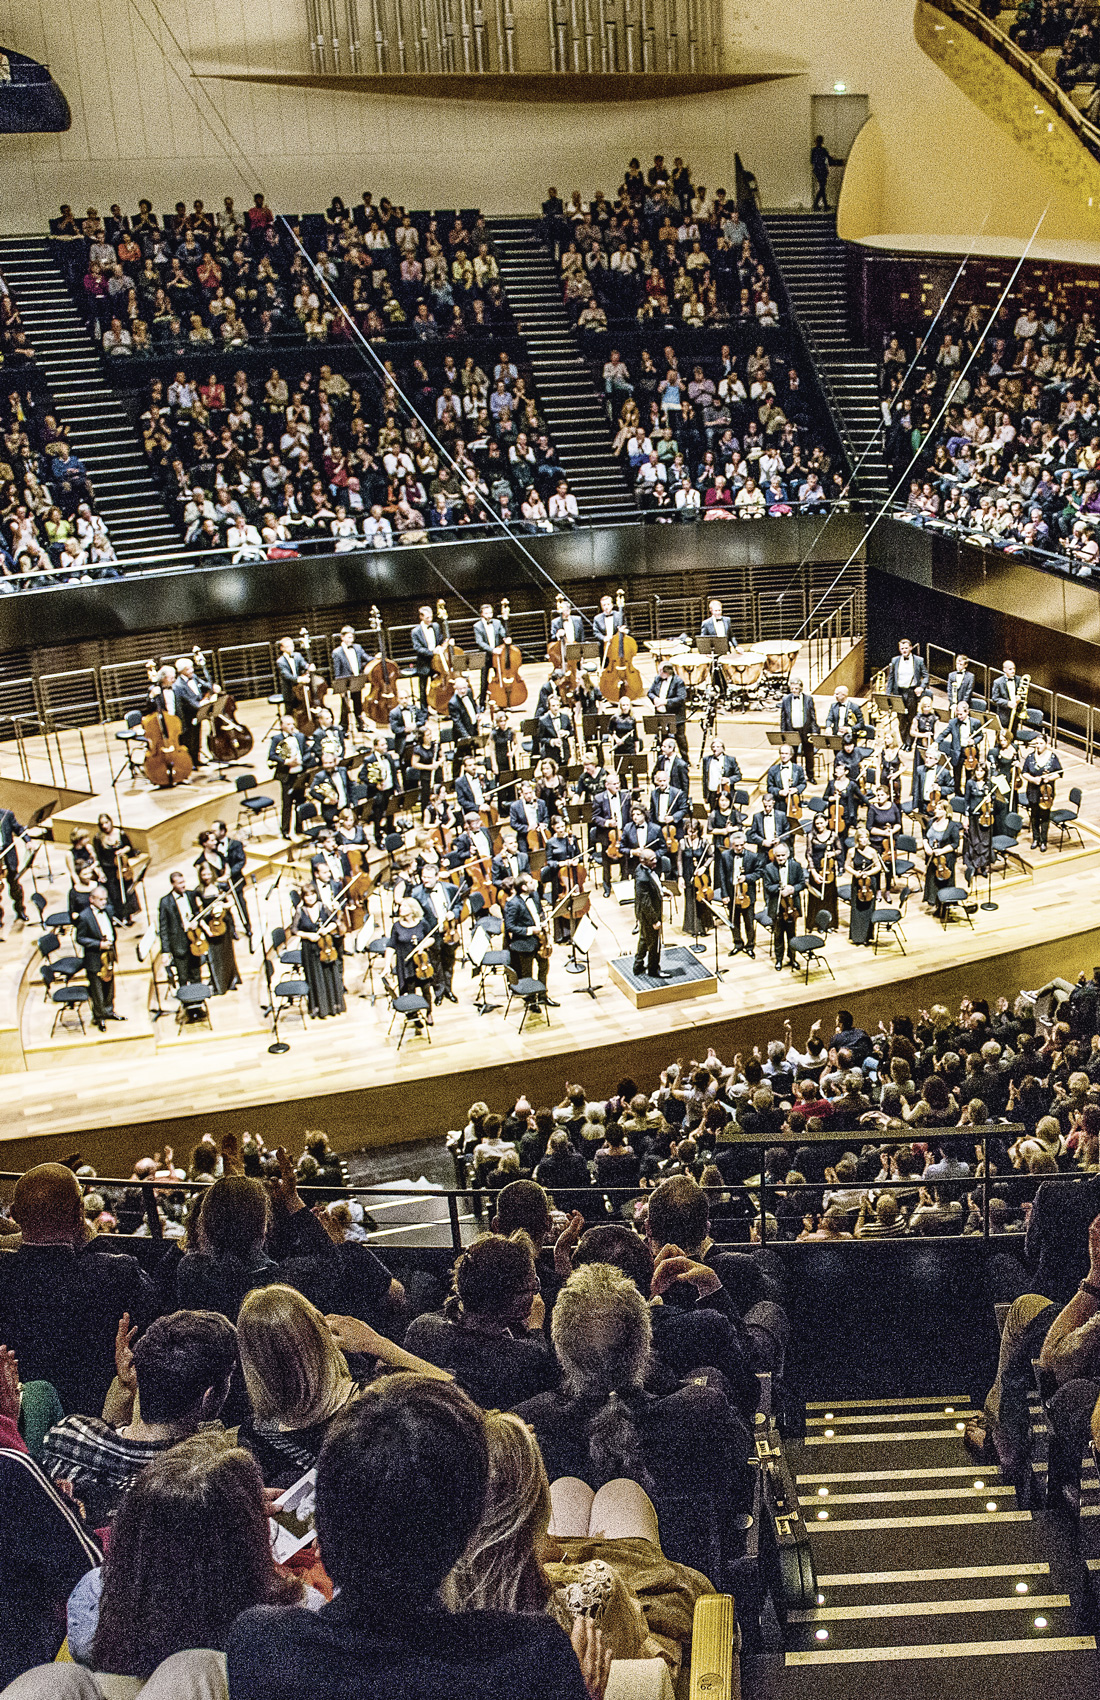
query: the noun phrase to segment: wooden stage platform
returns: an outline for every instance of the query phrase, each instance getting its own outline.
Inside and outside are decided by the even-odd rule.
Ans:
[[[762,937],[755,961],[725,955],[730,940],[723,934],[719,959],[727,975],[713,983],[714,944],[693,960],[709,974],[705,995],[636,1009],[610,977],[614,960],[633,957],[631,887],[605,901],[596,887],[591,914],[597,933],[590,960],[597,996],[584,996],[586,978],[563,972],[567,947],[556,948],[550,970],[550,1021],[519,1028],[519,1004],[504,1019],[504,984],[489,977],[491,1011],[479,1015],[469,966],[455,973],[458,1006],[440,1006],[430,1041],[408,1037],[398,1053],[385,996],[373,1001],[364,956],[348,957],[348,1015],[319,1023],[284,1017],[280,1028],[291,1049],[273,1057],[259,940],[287,918],[286,883],[274,879],[283,841],[259,837],[249,847],[250,901],[257,952],[237,942],[242,990],[211,1002],[211,1029],[180,1029],[162,982],[158,993],[166,1011],[157,1021],[151,974],[135,957],[136,929],[125,937],[116,1006],[128,1018],[101,1035],[49,1034],[53,1015],[38,981],[37,927],[7,923],[0,944],[0,1064],[6,1113],[0,1126],[0,1168],[79,1150],[103,1172],[125,1170],[134,1157],[166,1140],[183,1154],[203,1131],[259,1131],[267,1141],[300,1143],[303,1127],[320,1126],[344,1149],[441,1136],[464,1117],[468,1104],[481,1096],[498,1108],[523,1090],[537,1102],[559,1100],[569,1079],[605,1093],[628,1071],[650,1086],[668,1060],[704,1055],[710,1043],[724,1056],[779,1035],[786,1014],[800,1039],[818,1014],[828,1024],[841,1004],[868,1020],[974,992],[1008,996],[1100,961],[1100,832],[1100,773],[1063,748],[1066,783],[1082,786],[1084,847],[1026,856],[1025,869],[992,885],[998,908],[944,928],[914,901],[905,919],[906,955],[888,938],[877,956],[834,935],[826,951],[835,981],[820,967],[809,978],[774,971]],[[772,756],[765,734],[774,713],[722,718],[720,729],[752,788]],[[34,870],[49,911],[64,905],[67,882],[60,851],[51,845]],[[188,786],[187,810],[204,804],[204,824],[222,813],[233,828],[237,809],[222,785]],[[0,803],[22,786],[50,785],[36,767],[24,777],[9,747],[0,752]],[[149,794],[142,781],[126,782],[116,811],[125,825]],[[157,858],[147,878],[147,901],[154,912],[174,860]],[[681,898],[666,909],[666,945],[684,948]],[[271,717],[265,702],[241,709],[259,740]],[[381,931],[380,895],[373,900],[374,930]],[[698,727],[689,728],[692,758],[698,757]],[[262,749],[255,769],[269,792]],[[66,790],[81,790],[67,767]]]

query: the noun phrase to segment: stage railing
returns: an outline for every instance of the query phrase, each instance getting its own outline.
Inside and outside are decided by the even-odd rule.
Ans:
[[[1031,680],[1028,689],[1028,707],[1040,709],[1055,746],[1064,741],[1076,747],[1087,762],[1093,763],[1100,733],[1100,708],[1065,693],[1054,691]],[[956,652],[930,642],[924,648],[931,682],[946,690],[947,673],[954,668]],[[1000,667],[968,659],[968,666],[975,676],[975,694],[989,702],[991,686],[1001,671]]]
[[[1080,1172],[1034,1178],[1015,1171],[994,1174],[992,1187],[986,1185],[991,1140],[1012,1141],[1027,1133],[1021,1124],[993,1123],[967,1128],[887,1130],[871,1123],[856,1130],[800,1133],[798,1146],[852,1147],[872,1142],[880,1147],[909,1145],[913,1134],[930,1138],[933,1144],[981,1146],[981,1174],[882,1181],[848,1184],[826,1180],[789,1185],[765,1175],[765,1154],[777,1141],[735,1140],[736,1150],[753,1153],[756,1167],[749,1179],[706,1189],[716,1216],[723,1198],[744,1198],[752,1207],[745,1218],[753,1235],[750,1240],[713,1238],[724,1246],[792,1244],[769,1229],[769,1220],[778,1221],[775,1205],[779,1197],[818,1195],[824,1214],[824,1195],[836,1191],[911,1192],[917,1189],[938,1190],[947,1198],[963,1193],[980,1193],[980,1238],[985,1252],[1005,1240],[1022,1243],[1022,1236],[992,1232],[990,1206],[997,1186],[1022,1194],[1042,1184],[1072,1184],[1084,1178]],[[331,1202],[347,1199],[445,1203],[452,1251],[463,1250],[463,1223],[484,1227],[494,1214],[497,1190],[476,1186],[425,1189],[422,1184],[344,1185],[301,1183],[297,1189],[304,1202]],[[140,1192],[149,1237],[156,1242],[165,1238],[157,1206],[157,1194],[202,1193],[210,1182],[96,1176],[77,1178],[86,1192]],[[564,1208],[581,1207],[585,1198],[606,1198],[613,1206],[647,1198],[641,1187],[601,1186],[598,1182],[588,1187],[560,1188]],[[927,1251],[928,1238],[979,1238],[977,1230],[969,1234],[909,1233],[897,1238]],[[22,1171],[1,1171],[0,1183],[15,1183]],[[441,1226],[441,1217],[420,1224],[425,1228]],[[854,1216],[857,1206],[848,1205],[845,1212]]]

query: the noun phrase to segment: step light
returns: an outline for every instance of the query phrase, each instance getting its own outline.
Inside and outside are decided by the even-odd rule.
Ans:
[[[986,1503],[986,1510],[989,1512],[995,1512],[998,1508],[998,1503],[994,1500],[988,1500]]]
[[[829,1487],[820,1487],[818,1490],[819,1497],[827,1497],[829,1493]]]
[[[980,1491],[984,1489],[985,1485],[984,1481],[980,1480],[974,1480],[973,1486],[975,1490]]]
[[[815,1633],[815,1638],[819,1641],[826,1641],[829,1637],[829,1630],[820,1627]]]
[[[1037,1616],[1033,1621],[1035,1629],[1042,1630],[1047,1628],[1048,1621],[1045,1616]]]
[[[1015,1591],[1019,1594],[1023,1595],[1028,1593],[1029,1589],[1028,1582],[1020,1581],[1015,1584]]]

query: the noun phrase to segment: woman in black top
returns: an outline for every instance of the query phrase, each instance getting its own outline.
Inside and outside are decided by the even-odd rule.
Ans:
[[[120,853],[133,856],[134,847],[129,835],[116,827],[111,817],[105,813],[99,816],[93,842],[95,859],[99,864],[112,913],[123,926],[130,926],[139,908],[139,902],[132,881],[123,878],[119,862]]]
[[[322,1019],[346,1011],[343,977],[343,941],[338,929],[338,911],[322,901],[315,886],[304,891],[290,930],[301,938],[303,973],[309,988],[309,1012],[312,1017]]]
[[[522,1232],[508,1239],[492,1234],[474,1242],[455,1264],[451,1293],[442,1312],[416,1318],[405,1334],[405,1349],[452,1373],[456,1381],[482,1408],[509,1408],[556,1384],[556,1370],[542,1331],[545,1313],[530,1240]]]
[[[871,846],[867,829],[859,828],[856,832],[853,847],[847,864],[851,883],[849,939],[854,945],[865,945],[871,943],[873,930],[872,919],[878,900],[884,872],[881,858]]]
[[[950,817],[947,804],[941,800],[935,806],[932,819],[925,833],[924,843],[926,866],[923,901],[934,906],[938,916],[943,912],[938,900],[938,889],[954,884],[960,835],[957,823]]]

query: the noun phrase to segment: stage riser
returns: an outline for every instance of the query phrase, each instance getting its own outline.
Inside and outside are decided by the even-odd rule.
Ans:
[[[187,1115],[183,1094],[166,1090],[164,1120],[73,1131],[49,1138],[24,1137],[8,1124],[0,1135],[0,1168],[17,1169],[78,1150],[102,1172],[128,1172],[135,1159],[167,1141],[182,1158],[207,1130],[219,1140],[225,1132],[260,1134],[270,1147],[284,1141],[297,1149],[305,1127],[324,1128],[335,1146],[343,1151],[423,1139],[441,1142],[449,1129],[464,1125],[469,1104],[482,1098],[497,1110],[525,1092],[536,1107],[560,1101],[566,1080],[578,1079],[594,1097],[607,1097],[624,1074],[632,1074],[641,1090],[652,1090],[661,1069],[677,1055],[702,1057],[710,1043],[727,1062],[739,1050],[746,1055],[781,1032],[783,1015],[789,1012],[797,1039],[802,1040],[815,1018],[831,1033],[838,1007],[851,1009],[857,1024],[871,1028],[894,1012],[912,1015],[938,1001],[952,1008],[966,995],[1014,998],[1022,987],[1035,989],[1057,974],[1071,979],[1100,959],[1100,926],[1021,949],[1002,952],[982,963],[962,962],[931,972],[914,974],[903,959],[869,961],[866,968],[881,979],[864,991],[838,992],[824,976],[804,988],[801,979],[778,977],[774,1008],[741,1016],[701,1017],[689,1030],[624,1035],[615,1043],[579,1051],[572,1031],[556,1010],[551,1033],[561,1039],[556,1052],[493,1064],[494,1035],[487,1016],[482,1063],[435,1078],[409,1082],[384,1081],[362,1090],[342,1091],[338,1080],[318,1080],[315,1093],[289,1101]],[[295,1050],[310,1043],[297,1023],[287,1023],[286,1034]],[[226,1077],[226,1099],[239,1092],[241,1083]],[[378,1050],[379,1074],[385,1071],[390,1054]],[[272,1059],[265,1081],[276,1079],[277,1061]]]

